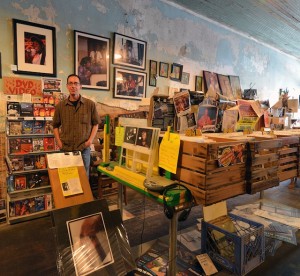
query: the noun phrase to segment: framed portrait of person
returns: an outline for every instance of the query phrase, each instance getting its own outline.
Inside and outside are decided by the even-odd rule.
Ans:
[[[171,80],[181,82],[182,75],[183,69],[183,65],[175,63],[174,62],[171,66],[171,70],[170,77]]]
[[[161,77],[168,78],[169,74],[169,64],[164,62],[160,62],[159,65],[159,76]]]
[[[200,105],[198,110],[197,121],[197,128],[201,129],[201,131],[205,132],[215,132],[216,128],[217,121],[218,115],[218,109],[216,106],[210,105]]]
[[[226,97],[226,98],[230,100],[234,100],[234,96],[232,90],[231,84],[230,83],[229,76],[218,74],[218,79],[221,91],[221,94]]]
[[[204,77],[204,81],[206,90],[205,91],[208,96],[212,98],[216,98],[217,94],[220,94],[220,89],[217,74],[213,72],[205,71],[203,71]]]
[[[184,72],[182,72],[181,83],[184,84],[188,85],[189,83],[190,73]]]
[[[114,262],[113,256],[110,245],[103,217],[101,212],[67,221],[68,233],[71,246],[73,259],[75,267],[76,275],[87,275],[93,272],[97,271]]]
[[[145,70],[146,66],[146,58],[147,42],[142,40],[127,36],[118,33],[114,33],[113,62],[114,64],[124,66],[130,67],[141,70]]]
[[[157,61],[153,60],[150,60],[149,67],[149,86],[153,86],[156,87],[157,75]]]
[[[55,27],[14,19],[13,18],[14,42],[14,61],[18,68],[12,72],[17,74],[36,75],[41,76],[56,77],[57,72],[56,69],[56,32]]]
[[[196,76],[195,79],[195,91],[202,91],[202,76]]]
[[[232,90],[234,98],[237,99],[241,99],[242,97],[242,90],[241,88],[239,76],[234,76],[230,75],[229,77]]]
[[[119,98],[135,100],[140,100],[145,97],[146,93],[146,84],[147,74],[143,72],[134,71],[125,69],[117,68],[115,66],[114,85],[114,95],[113,93],[114,98]]]
[[[89,89],[105,90],[109,90],[110,86],[109,54],[110,44],[110,39],[108,38],[87,33],[80,32],[75,30],[74,33],[75,56],[74,59],[74,70],[81,80],[82,87]]]

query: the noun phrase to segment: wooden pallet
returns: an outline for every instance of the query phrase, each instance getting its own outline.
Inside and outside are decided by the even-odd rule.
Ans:
[[[279,177],[278,175],[280,150],[283,143],[281,139],[264,140],[251,141],[247,143],[247,150],[246,173],[246,189],[247,193],[252,194],[256,193],[275,186],[279,186]]]
[[[177,179],[191,190],[196,200],[197,204],[208,205],[242,194],[246,193],[245,178],[245,163],[236,164],[226,167],[220,167],[218,163],[218,151],[219,147],[231,145],[242,144],[239,141],[235,142],[224,139],[217,139],[219,142],[207,143],[200,143],[188,141],[181,141],[181,151],[179,155],[177,174],[176,173]]]

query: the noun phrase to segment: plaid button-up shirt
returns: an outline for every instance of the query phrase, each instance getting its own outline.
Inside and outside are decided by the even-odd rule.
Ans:
[[[64,100],[58,104],[55,108],[55,113],[53,119],[53,128],[60,128],[60,138],[63,144],[62,150],[65,151],[83,150],[85,147],[84,143],[89,139],[91,132],[93,126],[99,124],[100,121],[98,113],[96,109],[96,104],[92,101],[83,97],[81,95],[76,107],[72,103],[69,99]]]

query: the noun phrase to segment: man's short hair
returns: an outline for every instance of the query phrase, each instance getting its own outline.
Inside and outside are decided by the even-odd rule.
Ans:
[[[81,83],[81,78],[76,74],[70,74],[67,78],[67,84],[68,82],[70,77],[77,77],[78,78],[80,83]]]

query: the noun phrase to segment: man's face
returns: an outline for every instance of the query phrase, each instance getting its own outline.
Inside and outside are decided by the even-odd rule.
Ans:
[[[77,97],[79,96],[79,92],[81,88],[80,82],[78,78],[79,77],[73,76],[71,76],[68,80],[67,87],[71,96],[76,98]]]

